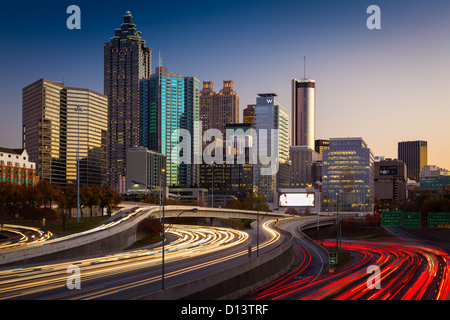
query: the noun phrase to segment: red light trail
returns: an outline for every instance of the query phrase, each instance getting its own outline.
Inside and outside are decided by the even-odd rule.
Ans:
[[[352,254],[353,258],[351,262],[340,268],[335,273],[319,275],[315,280],[312,275],[299,279],[311,263],[311,253],[306,247],[298,246],[299,253],[302,257],[301,262],[293,271],[281,278],[253,292],[252,299],[257,300],[299,299],[304,300],[445,300],[450,290],[450,267],[447,253],[440,249],[402,242],[352,241],[342,241],[342,249]],[[369,288],[367,281],[371,274],[367,273],[368,266],[377,266],[380,270],[380,289]],[[335,243],[331,241],[323,243],[324,246],[334,247]]]

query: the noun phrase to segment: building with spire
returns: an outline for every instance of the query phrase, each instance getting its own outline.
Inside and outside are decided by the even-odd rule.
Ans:
[[[297,146],[301,146],[305,145],[314,150],[315,148],[315,80],[303,78],[305,79],[292,79],[292,115],[291,113],[292,121],[292,145]]]
[[[118,190],[126,176],[126,159],[127,149],[139,146],[139,81],[150,77],[152,69],[152,49],[146,46],[146,42],[142,37],[142,33],[136,29],[131,13],[127,11],[124,17],[124,21],[119,29],[115,30],[114,36],[104,46],[104,93],[108,98],[109,111],[108,118],[108,184]]]
[[[151,77],[140,81],[140,145],[153,151],[161,153],[166,159],[166,186],[190,186],[198,184],[198,167],[194,162],[194,155],[200,152],[198,144],[193,142],[200,138],[200,132],[194,131],[194,123],[199,120],[199,80],[194,77],[184,77],[178,74],[168,72],[166,67],[159,66]],[[178,139],[172,139],[172,134],[178,129],[184,129],[188,131],[191,139],[188,143],[191,148],[189,154],[184,154],[189,150],[183,150],[183,154],[174,151],[179,143]],[[184,164],[182,159],[190,159]]]
[[[305,57],[304,76],[302,79],[292,79],[292,110],[291,114],[292,120],[292,128],[291,126],[292,134],[292,146],[307,146],[314,151],[315,147],[315,80],[309,79],[306,76],[306,59]]]

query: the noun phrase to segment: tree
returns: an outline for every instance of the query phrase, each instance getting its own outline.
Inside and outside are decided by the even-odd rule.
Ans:
[[[232,209],[241,209],[242,207],[242,203],[237,199],[233,199],[235,198],[228,200],[225,206],[225,208]]]
[[[269,207],[265,200],[266,196],[260,193],[247,193],[247,194],[242,204],[242,209],[245,210],[249,210],[258,211],[256,210],[263,211],[269,211]]]
[[[58,200],[58,206],[60,210],[61,215],[63,224],[63,231],[65,231],[66,218],[70,215],[71,209],[77,206],[77,190],[73,187],[69,187],[62,191],[59,195]]]
[[[113,208],[117,206],[121,201],[121,200],[118,194],[115,190],[110,187],[106,186],[102,186],[104,187],[99,188],[99,206],[102,210],[103,212],[103,208],[106,208],[109,216],[111,213]]]
[[[90,213],[91,219],[93,216],[93,207],[98,206],[99,206],[100,202],[100,187],[95,185],[89,186],[90,185],[85,185],[80,188],[80,201],[82,205],[90,208]]]
[[[288,208],[285,212],[286,214],[296,216],[300,216],[300,213],[294,208]]]
[[[149,194],[151,195],[146,195],[143,201],[145,203],[155,204],[159,204],[160,202],[160,201],[159,197],[154,194]]]
[[[36,185],[36,189],[38,190],[39,194],[39,198],[45,209],[47,205],[51,206],[52,201],[57,199],[58,194],[60,193],[60,189],[56,186],[45,180],[40,180]]]

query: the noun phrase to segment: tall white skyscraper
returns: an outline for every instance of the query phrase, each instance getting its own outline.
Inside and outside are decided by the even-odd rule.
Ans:
[[[292,79],[292,115],[291,113],[292,121],[292,146],[307,146],[314,150],[315,146],[315,80],[304,78],[302,79]]]

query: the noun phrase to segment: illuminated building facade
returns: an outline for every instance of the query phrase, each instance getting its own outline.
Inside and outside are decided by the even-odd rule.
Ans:
[[[120,182],[126,177],[126,155],[127,149],[137,146],[139,142],[139,80],[150,77],[152,69],[152,49],[147,47],[145,42],[142,38],[142,33],[136,29],[132,14],[128,11],[124,17],[124,21],[119,29],[115,29],[115,34],[108,43],[104,43],[104,94],[108,97],[109,103],[108,126],[108,184],[118,191]]]
[[[226,130],[231,130],[238,135],[232,140],[227,136],[223,148],[223,162],[212,165],[204,162],[200,165],[200,174],[199,181],[201,187],[210,190],[211,194],[214,193],[217,201],[217,196],[233,196],[240,200],[244,199],[247,193],[254,193],[252,156],[250,151],[253,146],[253,139],[250,134],[253,127],[250,123],[240,123],[238,124],[226,124]],[[249,134],[248,136],[239,136],[238,130],[242,130],[243,134]],[[240,151],[243,155],[242,161],[240,158]],[[214,200],[216,207],[219,202]],[[242,144],[242,150],[239,144]]]
[[[199,80],[193,77],[186,77],[173,73],[168,72],[166,67],[157,67],[155,73],[148,79],[141,79],[140,84],[140,124],[139,129],[140,145],[149,149],[160,153],[166,157],[166,186],[190,186],[198,184],[198,166],[194,162],[194,155],[199,153],[198,144],[194,143],[195,139],[199,139],[199,132],[194,131],[194,123],[199,120]],[[190,160],[190,164],[180,163],[180,153],[172,153],[179,143],[176,139],[171,138],[172,133],[178,129],[185,129],[189,131],[191,138],[190,144],[192,152],[187,156]]]
[[[329,140],[325,140],[321,139],[319,140],[315,140],[315,151],[321,156],[323,156],[323,150],[328,149],[329,149]]]
[[[20,185],[36,185],[40,178],[36,175],[36,166],[34,162],[30,162],[28,152],[24,149],[17,149],[1,148],[0,146],[0,183],[8,183]]]
[[[322,188],[324,204],[323,209],[330,211],[346,211],[371,212],[374,201],[374,155],[366,143],[362,138],[335,138],[330,140],[329,150],[323,150],[322,184]]]
[[[27,149],[31,161],[36,163],[37,173],[40,179],[64,186],[77,183],[77,158],[79,162],[80,184],[95,185],[105,184],[107,159],[107,133],[108,101],[106,96],[91,90],[64,86],[61,82],[53,82],[45,79],[41,79],[23,89],[23,148]],[[79,111],[74,110],[79,107]]]
[[[292,145],[297,146],[305,145],[314,150],[315,146],[315,80],[303,78],[304,79],[292,79],[292,110],[291,114],[292,118]]]
[[[317,177],[314,173],[315,166],[314,165],[322,160],[322,157],[318,153],[307,146],[290,146],[290,188],[302,188],[313,187],[317,181]]]
[[[404,141],[398,143],[398,159],[404,161],[407,167],[408,178],[417,182],[419,182],[420,178],[420,173],[423,167],[427,165],[427,141]]]
[[[234,85],[232,80],[225,80],[223,83],[223,87],[219,93],[214,92],[213,87],[213,81],[207,81],[203,82],[203,88],[200,92],[200,120],[202,121],[203,133],[209,129],[217,129],[224,133],[226,124],[239,123],[239,97],[233,87]]]
[[[254,125],[255,109],[255,105],[247,105],[247,108],[243,110],[243,122],[246,123]]]
[[[277,189],[289,187],[290,182],[289,171],[289,118],[285,106],[277,99],[277,95],[273,93],[258,94],[255,109],[255,123],[254,127],[258,138],[258,155],[271,155],[275,152],[275,158],[278,163],[263,164],[259,161],[255,166],[253,172],[253,177],[257,192],[264,194],[268,203],[273,203],[277,202],[276,195]],[[261,169],[270,167],[271,165],[274,173],[271,175],[265,175],[261,174]],[[274,139],[274,145],[272,145],[272,139],[273,129],[278,129],[278,134]],[[274,166],[278,166],[278,170],[274,170]]]

